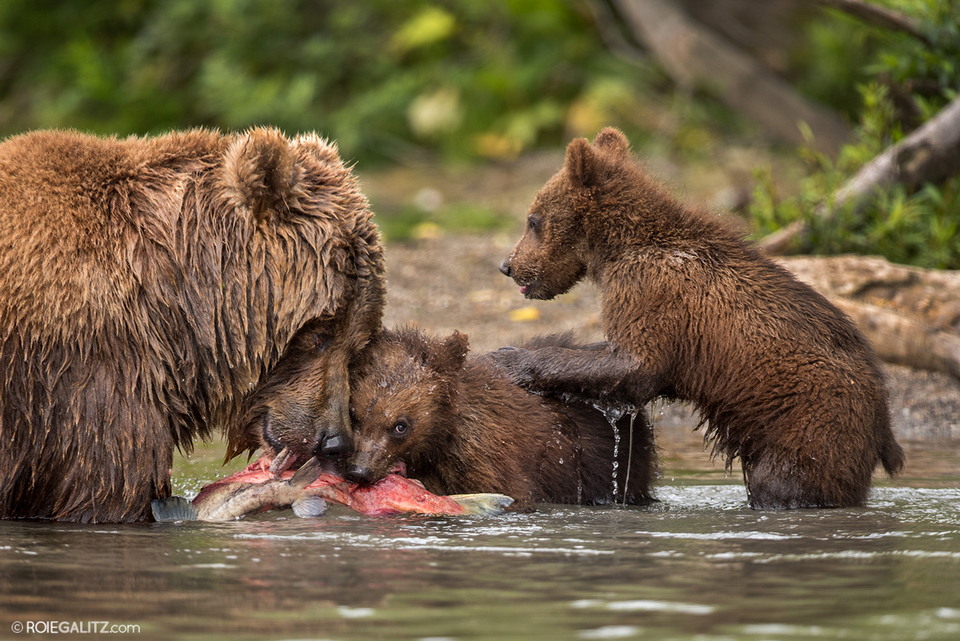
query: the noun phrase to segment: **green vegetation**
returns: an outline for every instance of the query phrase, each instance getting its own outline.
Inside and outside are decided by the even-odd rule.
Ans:
[[[782,197],[769,172],[760,172],[750,213],[759,234],[765,234],[796,220],[807,220],[812,232],[802,250],[820,253],[857,253],[880,254],[895,262],[942,268],[960,269],[960,177],[955,176],[938,185],[928,183],[913,192],[898,184],[876,197],[864,210],[855,213],[844,207],[825,220],[816,213],[822,207],[832,208],[831,194],[868,161],[937,112],[960,92],[960,6],[940,0],[891,0],[885,4],[915,18],[928,42],[903,33],[868,28],[838,13],[831,22],[814,24],[816,47],[810,50],[808,78],[818,80],[818,92],[840,98],[838,108],[856,104],[857,140],[844,147],[836,160],[804,150],[809,172],[793,196]],[[857,100],[850,99],[844,83],[857,91]],[[828,70],[817,78],[816,68]]]
[[[409,161],[467,162],[513,158],[539,146],[559,149],[572,136],[593,134],[606,123],[621,126],[644,155],[670,154],[683,162],[714,162],[730,138],[758,142],[757,133],[736,114],[702,93],[675,92],[653,63],[629,62],[609,51],[585,0],[506,0],[489,4],[446,0],[208,0],[6,0],[0,4],[0,136],[42,127],[70,127],[100,133],[143,134],[194,126],[238,129],[257,124],[275,125],[291,133],[312,129],[337,140],[345,157],[362,163],[363,168]],[[768,172],[759,174],[750,216],[761,234],[800,218],[810,220],[814,230],[804,251],[881,253],[896,261],[943,267],[960,267],[960,231],[955,220],[960,190],[957,179],[909,193],[900,187],[878,197],[865,214],[840,213],[825,224],[812,213],[868,159],[930,117],[960,89],[960,8],[955,0],[874,0],[915,18],[927,41],[900,32],[876,28],[838,12],[809,8],[803,12],[805,38],[790,53],[789,80],[805,93],[838,110],[858,125],[858,138],[834,160],[803,151],[809,175],[798,185],[779,185]],[[430,233],[431,225],[481,232],[510,225],[498,212],[460,205],[437,212],[402,207],[381,221],[389,238],[404,238]]]
[[[454,203],[432,211],[412,205],[395,210],[378,209],[378,225],[384,238],[389,241],[395,241],[431,238],[443,231],[473,233],[512,230],[516,225],[515,218],[504,213],[485,206],[476,206],[464,203]]]
[[[636,108],[643,72],[608,54],[583,4],[546,0],[511,0],[493,3],[415,0],[216,0],[69,0],[64,2],[4,0],[0,12],[0,134],[42,127],[71,127],[103,133],[147,133],[191,126],[211,126],[233,129],[264,123],[290,131],[315,130],[338,140],[346,156],[366,162],[393,161],[426,151],[439,151],[444,158],[511,157],[535,145],[563,143],[572,109],[585,126],[592,128]]]

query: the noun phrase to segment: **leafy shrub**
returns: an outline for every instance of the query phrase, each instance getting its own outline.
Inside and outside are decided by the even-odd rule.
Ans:
[[[794,195],[782,198],[770,172],[759,172],[750,213],[758,234],[768,233],[799,219],[807,222],[811,230],[803,250],[821,253],[878,253],[893,261],[929,267],[960,269],[960,227],[956,216],[960,209],[960,176],[954,176],[940,185],[926,184],[911,193],[902,185],[895,185],[876,196],[854,215],[850,208],[840,208],[826,218],[817,214],[821,209],[834,210],[830,195],[863,166],[888,146],[895,143],[958,95],[960,88],[960,16],[951,3],[934,0],[892,0],[886,4],[917,18],[928,43],[904,34],[879,31],[860,26],[859,44],[870,53],[866,60],[854,56],[862,65],[861,74],[870,80],[858,85],[859,117],[856,140],[843,148],[835,161],[807,150],[802,151],[809,172]],[[811,61],[811,68],[843,67],[843,61],[824,59]],[[820,49],[822,55],[846,51],[846,47]],[[839,32],[844,34],[849,27],[845,19],[840,21]]]

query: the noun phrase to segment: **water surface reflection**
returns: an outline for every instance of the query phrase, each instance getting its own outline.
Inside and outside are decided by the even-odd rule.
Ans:
[[[369,518],[338,509],[323,519],[300,520],[287,513],[227,524],[160,524],[129,526],[92,526],[0,521],[0,638],[18,621],[96,620],[140,625],[136,638],[329,639],[333,640],[410,639],[822,639],[865,638],[885,640],[960,639],[960,460],[954,448],[951,468],[930,478],[880,483],[866,509],[757,512],[747,509],[739,480],[666,471],[657,506],[642,508],[546,506],[536,513],[489,518]],[[206,471],[179,482],[199,483]]]

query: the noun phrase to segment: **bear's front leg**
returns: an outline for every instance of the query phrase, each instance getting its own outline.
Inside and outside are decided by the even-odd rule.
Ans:
[[[529,349],[506,347],[487,355],[518,384],[531,391],[557,396],[571,395],[587,401],[602,401],[641,406],[661,394],[667,385],[663,377],[645,370],[638,360],[611,345],[595,344],[583,349],[556,347]]]

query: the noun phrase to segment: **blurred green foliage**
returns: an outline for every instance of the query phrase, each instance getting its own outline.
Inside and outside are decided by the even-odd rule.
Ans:
[[[42,127],[71,127],[98,133],[143,134],[194,126],[238,129],[257,124],[275,125],[290,133],[311,129],[337,140],[345,156],[368,167],[385,162],[511,158],[539,145],[559,149],[571,136],[591,135],[607,123],[620,126],[646,155],[677,154],[685,161],[713,162],[729,137],[750,138],[750,124],[706,95],[675,91],[653,64],[620,59],[605,46],[586,0],[504,0],[494,3],[423,0],[4,0],[0,5],[0,136]],[[930,45],[904,34],[873,28],[840,12],[806,11],[801,44],[791,52],[789,79],[805,93],[845,113],[858,127],[859,137],[834,160],[804,151],[809,176],[786,196],[768,173],[759,173],[751,215],[761,233],[803,217],[814,225],[811,250],[823,252],[851,251],[881,253],[897,261],[960,268],[960,233],[953,221],[960,202],[957,180],[909,193],[898,187],[879,197],[864,217],[843,212],[824,225],[812,214],[840,184],[876,153],[931,116],[960,89],[960,9],[956,0],[872,0],[915,17]],[[443,224],[470,230],[497,229],[509,224],[500,213],[465,206],[455,212],[443,211]],[[412,208],[382,222],[396,238],[429,233],[441,215]]]
[[[438,150],[446,157],[510,157],[538,143],[560,144],[571,134],[592,133],[606,121],[630,122],[645,71],[608,54],[583,4],[540,0],[512,0],[484,3],[433,0],[85,0],[5,0],[0,6],[0,134],[42,127],[71,127],[101,133],[148,133],[192,126],[214,126],[232,130],[256,124],[273,124],[289,132],[315,130],[338,140],[346,156],[368,162],[406,158],[422,150]]]
[[[832,92],[857,119],[857,139],[843,148],[836,160],[806,150],[802,151],[809,172],[794,194],[784,198],[769,172],[760,170],[749,213],[759,234],[766,234],[799,219],[807,221],[812,232],[801,250],[822,253],[861,253],[882,255],[895,262],[938,268],[960,269],[960,177],[952,177],[940,185],[926,184],[909,193],[903,185],[896,185],[875,196],[866,208],[857,213],[841,208],[828,218],[816,215],[819,208],[833,209],[830,195],[872,158],[940,110],[960,93],[960,7],[951,0],[890,0],[880,3],[916,19],[928,43],[904,33],[870,28],[842,14],[815,25],[817,46],[808,60],[811,70],[821,65],[826,72],[818,78],[808,75],[808,90]],[[855,99],[837,85],[850,82]],[[835,56],[852,64],[838,65]]]
[[[428,210],[413,204],[407,204],[397,208],[377,208],[378,227],[386,241],[405,241],[413,239],[428,239],[437,237],[444,232],[475,233],[483,233],[512,230],[517,225],[514,217],[486,206],[463,203],[453,203],[434,210]]]

